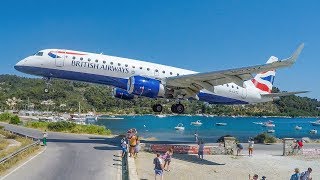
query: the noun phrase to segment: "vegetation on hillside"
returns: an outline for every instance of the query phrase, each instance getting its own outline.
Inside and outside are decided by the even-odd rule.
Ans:
[[[63,80],[53,80],[50,92],[44,94],[45,82],[41,79],[27,78],[10,75],[0,75],[0,110],[9,109],[17,110],[24,109],[30,109],[45,110],[61,112],[78,112],[78,103],[80,102],[82,112],[95,111],[103,113],[126,114],[153,114],[151,106],[156,103],[160,103],[164,105],[164,113],[171,113],[170,108],[174,101],[168,101],[164,99],[155,100],[146,98],[140,98],[130,101],[123,100],[111,97],[112,88],[107,86]],[[280,100],[274,102],[262,103],[254,105],[236,105],[232,106],[222,105],[209,105],[205,103],[197,101],[184,101],[185,109],[185,113],[191,114],[202,113],[221,115],[238,115],[261,116],[269,115],[274,116],[320,116],[320,111],[316,108],[320,106],[320,102],[315,99],[305,97],[293,96],[282,97]],[[280,90],[275,88],[274,93]]]

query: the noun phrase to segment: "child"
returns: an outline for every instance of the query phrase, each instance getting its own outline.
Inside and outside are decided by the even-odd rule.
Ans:
[[[170,171],[169,168],[170,162],[171,164],[171,160],[173,153],[173,148],[171,148],[173,147],[169,148],[167,152],[165,153],[165,157],[164,162],[165,160],[164,169],[164,170],[169,171]],[[168,169],[165,169],[166,165],[168,165],[167,168]]]

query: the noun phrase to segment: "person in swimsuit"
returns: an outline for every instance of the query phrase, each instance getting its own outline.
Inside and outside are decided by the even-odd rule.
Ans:
[[[169,148],[167,152],[165,153],[165,157],[164,162],[165,160],[164,169],[164,170],[169,171],[170,171],[169,168],[170,162],[171,164],[171,160],[173,153],[173,148],[171,148],[173,147]],[[165,169],[166,167],[167,164],[167,169]]]

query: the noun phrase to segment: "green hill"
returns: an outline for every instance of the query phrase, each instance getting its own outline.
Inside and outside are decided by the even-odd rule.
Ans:
[[[175,102],[162,99],[154,100],[146,98],[138,98],[132,101],[123,100],[112,97],[112,88],[105,86],[93,84],[61,80],[53,80],[51,89],[49,93],[44,93],[45,84],[42,79],[20,77],[13,75],[0,75],[0,110],[9,109],[26,109],[29,103],[29,108],[33,108],[39,110],[49,110],[61,112],[78,112],[78,104],[80,101],[82,112],[92,111],[122,114],[127,114],[131,113],[140,114],[153,113],[151,108],[152,104],[159,102],[164,105],[164,113],[170,113],[170,106]],[[184,101],[186,108],[186,113],[194,114],[195,113],[202,113],[222,115],[244,115],[261,116],[266,115],[289,116],[320,116],[320,111],[316,109],[320,106],[320,102],[315,99],[311,99],[306,97],[292,96],[288,96],[274,102],[264,103],[254,105],[236,106],[214,105],[209,105],[205,103],[196,101]],[[273,90],[278,92],[278,89]]]

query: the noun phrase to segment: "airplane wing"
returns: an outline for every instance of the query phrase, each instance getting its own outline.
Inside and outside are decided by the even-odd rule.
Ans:
[[[270,98],[274,98],[278,97],[287,96],[298,94],[310,92],[308,91],[297,91],[295,92],[289,92],[275,93],[265,94],[261,94],[262,97]]]
[[[185,89],[191,96],[198,93],[202,89],[206,89],[213,92],[213,86],[215,86],[233,82],[240,86],[243,86],[243,82],[247,80],[252,79],[253,75],[259,73],[285,67],[288,67],[294,64],[302,50],[305,44],[301,44],[293,54],[289,58],[277,61],[267,64],[246,67],[224,70],[220,71],[216,71],[204,73],[200,73],[187,75],[171,77],[165,79],[165,82],[168,87],[179,89]]]

